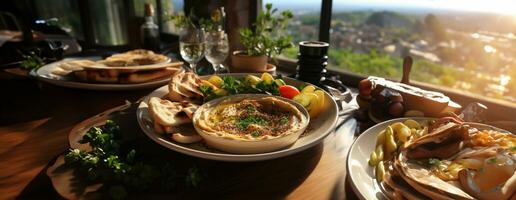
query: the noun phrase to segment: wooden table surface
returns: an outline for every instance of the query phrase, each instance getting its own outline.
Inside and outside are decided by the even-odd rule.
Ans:
[[[136,91],[94,91],[70,89],[39,83],[33,80],[0,80],[1,96],[0,109],[0,199],[53,199],[60,198],[53,188],[45,172],[50,162],[68,149],[68,133],[76,124],[94,115],[113,107],[123,104],[125,100],[134,101],[149,93],[153,89]],[[168,150],[169,154],[184,162],[192,162],[209,169],[224,169],[200,188],[174,192],[173,197],[192,198],[212,197],[234,199],[248,198],[255,199],[265,198],[270,199],[345,199],[355,199],[356,197],[346,185],[346,154],[355,136],[357,123],[352,117],[325,139],[324,142],[300,153],[282,158],[266,161],[246,163],[231,163],[205,160],[191,157]],[[150,196],[158,199],[166,196],[158,195]]]

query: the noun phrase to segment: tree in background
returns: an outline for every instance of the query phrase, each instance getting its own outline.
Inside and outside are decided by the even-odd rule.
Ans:
[[[430,31],[432,34],[436,42],[446,41],[447,40],[447,36],[446,31],[442,24],[440,22],[435,15],[431,14],[429,14],[425,17],[424,22],[425,20],[426,29]]]

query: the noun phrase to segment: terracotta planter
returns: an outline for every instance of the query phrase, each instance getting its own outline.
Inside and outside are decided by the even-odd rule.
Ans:
[[[250,56],[246,54],[242,51],[234,51],[231,58],[232,66],[235,69],[231,71],[240,72],[262,72],[266,70],[267,63],[268,59],[268,57],[264,55],[260,56]]]

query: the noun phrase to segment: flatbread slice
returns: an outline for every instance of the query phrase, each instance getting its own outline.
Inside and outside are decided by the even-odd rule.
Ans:
[[[151,97],[149,101],[149,109],[152,116],[155,121],[159,124],[165,126],[177,126],[182,124],[191,123],[191,119],[187,115],[182,112],[182,104],[177,102],[172,102],[168,100],[157,98],[159,97]]]

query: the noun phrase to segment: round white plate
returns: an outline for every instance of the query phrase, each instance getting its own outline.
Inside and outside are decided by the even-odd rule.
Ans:
[[[168,86],[163,86],[149,94],[140,104],[137,110],[137,120],[141,128],[147,136],[159,144],[175,151],[192,156],[202,158],[214,160],[240,162],[267,160],[287,156],[307,149],[321,142],[328,134],[332,132],[336,123],[338,110],[337,106],[334,100],[326,93],[328,108],[316,118],[311,120],[307,129],[294,144],[284,149],[267,153],[251,154],[235,154],[219,151],[209,147],[202,142],[191,144],[184,144],[178,143],[172,140],[166,134],[162,135],[155,133],[153,127],[153,120],[149,112],[147,103],[150,97],[164,97],[168,92]],[[288,85],[298,86],[306,83],[290,78],[282,78]],[[230,76],[241,77],[247,74],[230,74]],[[209,77],[204,75],[203,80]]]
[[[30,75],[37,78],[38,80],[46,82],[51,84],[60,86],[64,87],[73,88],[95,90],[133,90],[142,89],[153,88],[164,85],[168,83],[170,79],[168,78],[147,82],[143,83],[133,84],[116,84],[94,83],[88,83],[76,81],[68,77],[64,76],[59,76],[51,73],[61,64],[61,62],[80,59],[99,60],[101,57],[82,57],[80,58],[68,58],[45,65],[37,69],[30,72]]]
[[[388,126],[394,123],[406,121],[408,119],[412,119],[421,123],[425,123],[434,118],[418,117],[412,117],[410,118],[399,118],[390,120],[377,124],[363,132],[355,141],[352,145],[349,151],[347,161],[347,171],[352,188],[360,199],[388,199],[382,192],[376,180],[373,167],[369,166],[368,162],[371,152],[375,149],[376,145],[377,135]],[[487,125],[475,123],[467,123],[471,126],[483,130],[490,129],[504,132],[508,132],[508,131]]]

